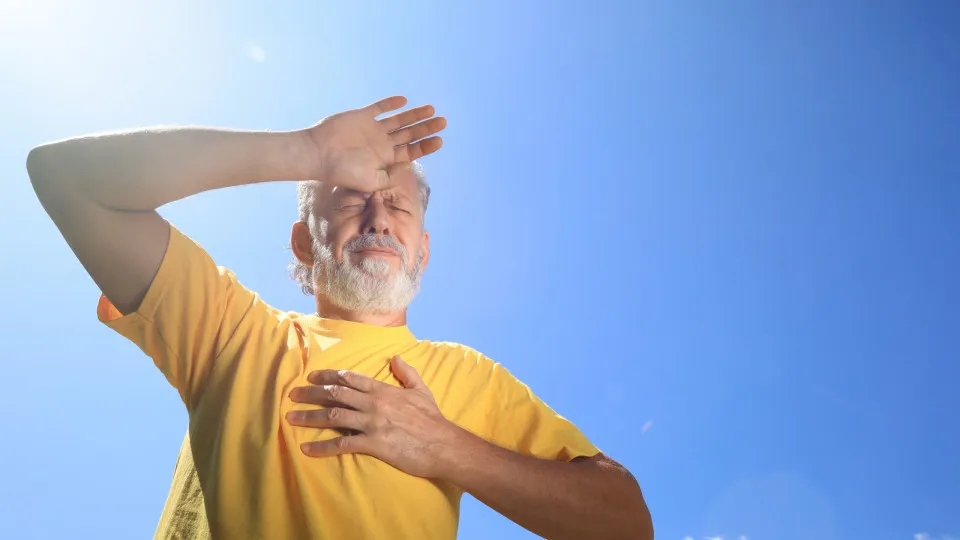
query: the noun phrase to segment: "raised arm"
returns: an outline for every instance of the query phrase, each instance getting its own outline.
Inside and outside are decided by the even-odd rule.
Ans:
[[[446,127],[444,118],[433,118],[433,108],[427,105],[377,120],[376,116],[404,107],[406,98],[392,97],[363,108],[334,115],[305,130],[286,132],[250,132],[197,128],[158,128],[80,137],[43,145],[31,150],[26,165],[38,198],[80,261],[107,298],[124,314],[136,311],[161,265],[170,232],[168,224],[155,210],[169,202],[217,188],[280,180],[326,180],[355,189],[370,191],[389,184],[389,169],[438,150],[441,144],[439,137],[429,137]]]

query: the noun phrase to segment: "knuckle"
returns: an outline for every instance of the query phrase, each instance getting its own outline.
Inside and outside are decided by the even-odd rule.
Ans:
[[[351,444],[351,437],[347,436],[343,436],[345,437],[340,437],[336,439],[335,445],[337,449],[342,450],[350,449],[349,448]]]
[[[339,399],[342,395],[344,386],[334,385],[328,385],[324,387],[328,396],[334,399]]]
[[[371,410],[378,416],[385,416],[389,414],[392,409],[393,405],[389,399],[381,395],[376,395],[371,398]]]
[[[375,415],[370,418],[369,422],[371,429],[379,432],[383,431],[387,428],[388,424],[387,420],[383,416]]]
[[[344,413],[344,409],[335,407],[335,408],[326,409],[326,416],[329,421],[334,422],[338,421],[342,419]]]

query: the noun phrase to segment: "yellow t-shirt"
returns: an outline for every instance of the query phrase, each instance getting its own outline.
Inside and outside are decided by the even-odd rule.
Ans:
[[[516,452],[548,459],[566,460],[600,453],[574,425],[558,415],[500,365],[463,345],[417,340],[406,327],[379,327],[276,310],[240,284],[233,274],[217,265],[200,246],[171,226],[170,242],[159,270],[138,311],[124,317],[102,296],[97,310],[100,320],[141,347],[178,391],[189,412],[189,453],[181,452],[181,472],[175,482],[158,533],[170,538],[215,538],[366,539],[448,539],[455,538],[462,490],[450,483],[411,476],[375,458],[363,454],[311,459],[300,452],[300,443],[337,437],[336,431],[292,426],[284,420],[287,411],[314,407],[292,402],[287,395],[294,387],[308,385],[307,374],[318,369],[348,369],[400,387],[387,365],[390,357],[398,354],[419,372],[446,418],[487,440]],[[203,497],[190,487],[193,472],[183,460],[192,458]],[[204,511],[195,509],[202,497]]]

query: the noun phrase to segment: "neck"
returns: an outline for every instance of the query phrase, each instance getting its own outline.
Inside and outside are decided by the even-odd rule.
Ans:
[[[316,299],[317,314],[322,318],[338,320],[342,320],[383,327],[397,327],[406,325],[406,309],[396,312],[382,313],[360,312],[345,310],[332,304],[318,295]]]

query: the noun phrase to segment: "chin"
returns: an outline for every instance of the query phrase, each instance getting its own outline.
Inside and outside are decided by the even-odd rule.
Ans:
[[[388,278],[397,271],[393,266],[390,261],[380,258],[364,258],[356,267],[366,275]]]
[[[397,272],[393,267],[387,268],[370,267],[366,265],[362,265],[357,268],[363,275],[379,278],[385,280],[391,279]]]

